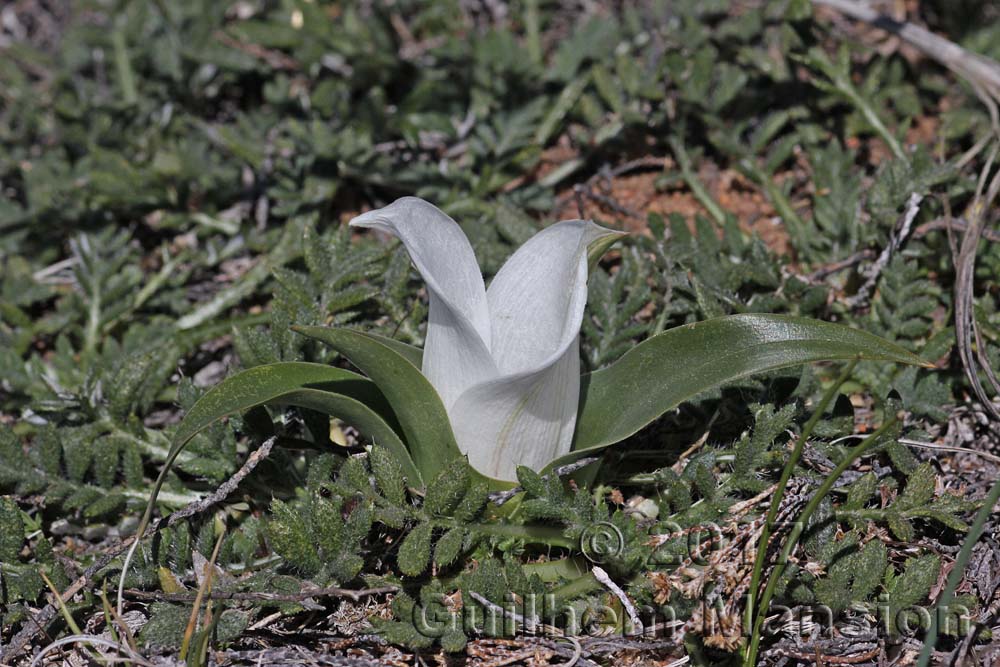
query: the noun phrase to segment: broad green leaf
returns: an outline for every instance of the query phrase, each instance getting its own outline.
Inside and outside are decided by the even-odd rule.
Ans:
[[[294,390],[273,399],[268,403],[278,403],[307,408],[339,418],[356,427],[359,431],[390,451],[402,469],[411,486],[422,488],[424,484],[422,475],[415,465],[406,446],[397,433],[394,427],[370,408],[369,404],[337,392],[306,388]]]
[[[827,360],[865,359],[927,366],[926,362],[898,346],[872,334],[840,325],[784,315],[741,314],[717,318],[673,329],[648,339],[631,350],[609,367],[584,376],[581,380],[581,398],[573,454],[558,460],[556,465],[585,452],[623,441],[669,410],[711,388],[758,373],[795,365]]]
[[[418,369],[422,368],[422,357],[423,351],[422,349],[394,339],[369,332],[366,335],[383,344],[397,352]]]
[[[282,362],[252,368],[230,377],[208,391],[188,412],[174,434],[171,459],[199,432],[221,419],[263,404],[281,403],[314,409],[343,419],[393,452],[413,485],[422,486],[423,481],[395,430],[395,419],[385,399],[371,381],[350,371],[320,364],[300,362]]]
[[[349,329],[295,326],[294,331],[328,344],[346,357],[376,384],[388,401],[398,419],[415,464],[425,479],[433,479],[436,473],[462,455],[457,445],[445,407],[434,388],[416,366],[399,352],[397,348],[386,343],[384,338]]]

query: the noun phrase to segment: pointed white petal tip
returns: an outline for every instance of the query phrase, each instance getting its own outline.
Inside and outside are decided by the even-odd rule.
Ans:
[[[393,226],[394,218],[399,218],[405,220],[409,217],[424,215],[435,215],[446,216],[443,212],[431,203],[417,197],[407,196],[395,200],[391,204],[359,214],[349,221],[349,226],[354,227],[387,229]]]

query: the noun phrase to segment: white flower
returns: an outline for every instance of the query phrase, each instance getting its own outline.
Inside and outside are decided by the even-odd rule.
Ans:
[[[350,225],[384,231],[399,238],[428,286],[430,305],[422,371],[440,395],[449,416],[459,447],[479,472],[502,480],[515,481],[517,466],[524,465],[537,470],[570,451],[579,402],[579,334],[587,296],[588,246],[617,233],[583,220],[562,221],[537,233],[511,256],[486,289],[471,246],[458,224],[435,206],[419,198],[405,197],[386,207],[357,216]]]

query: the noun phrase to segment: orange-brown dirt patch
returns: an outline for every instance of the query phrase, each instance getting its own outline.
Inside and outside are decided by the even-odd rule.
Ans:
[[[641,233],[647,230],[648,215],[654,213],[664,216],[679,214],[691,224],[696,215],[708,216],[707,211],[682,181],[658,189],[656,183],[662,174],[657,170],[614,177],[609,182],[599,178],[591,181],[589,187],[599,197],[578,196],[572,187],[567,188],[559,195],[559,205],[553,213],[554,218],[573,216],[620,221],[627,230]],[[720,169],[708,162],[698,176],[708,192],[723,209],[735,215],[744,231],[758,234],[776,253],[785,254],[790,250],[788,235],[773,208],[760,190],[739,173],[730,169]],[[628,210],[633,216],[616,210],[608,200]],[[581,202],[584,211],[578,210]]]

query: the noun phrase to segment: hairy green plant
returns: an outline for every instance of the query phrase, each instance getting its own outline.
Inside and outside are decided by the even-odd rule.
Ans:
[[[592,271],[580,363],[613,396],[630,347],[721,316],[787,315],[831,320],[878,335],[938,366],[936,370],[861,362],[846,388],[885,419],[889,391],[897,391],[917,430],[948,419],[968,391],[953,347],[950,249],[986,158],[991,119],[982,106],[944,67],[913,67],[899,51],[871,51],[861,43],[826,52],[845,37],[805,2],[767,2],[735,12],[721,2],[594,3],[569,15],[556,3],[512,3],[502,16],[466,3],[373,5],[242,3],[233,11],[198,0],[133,2],[115,9],[87,0],[77,7],[10,8],[0,29],[0,467],[5,550],[0,567],[0,644],[31,629],[46,590],[40,570],[59,588],[92,563],[109,536],[134,530],[134,516],[148,498],[149,478],[170,458],[180,416],[228,376],[287,362],[347,367],[341,351],[292,331],[292,325],[348,327],[414,346],[426,345],[427,295],[403,248],[350,234],[341,221],[407,193],[434,200],[460,221],[487,281],[549,218],[593,215],[602,226],[638,231]],[[541,528],[534,539],[474,532],[484,521],[425,511],[419,491],[437,485],[438,463],[419,469],[395,405],[370,411],[324,394],[327,379],[279,400],[234,408],[190,440],[163,479],[159,508],[173,509],[205,496],[264,438],[277,436],[273,451],[219,508],[229,529],[221,544],[214,590],[299,594],[320,582],[372,586],[380,576],[405,585],[385,637],[427,646],[403,607],[436,604],[460,588],[503,604],[502,591],[554,591],[579,610],[607,603],[606,594],[572,555],[586,529],[608,519],[622,530],[633,556],[606,566],[637,603],[653,600],[641,575],[684,548],[672,542],[650,561],[637,556],[651,513],[688,527],[725,517],[726,508],[775,480],[802,419],[830,379],[828,367],[814,366],[752,375],[677,400],[682,402],[575,475],[580,493],[529,471],[516,477],[527,490],[503,529]],[[908,569],[894,551],[876,588],[851,572],[882,561],[865,535],[875,524],[895,538],[961,530],[973,503],[947,494],[928,496],[927,457],[892,440],[873,447],[879,473],[835,489],[815,512],[821,535],[843,534],[826,548],[807,530],[801,548],[826,569],[830,582],[790,565],[774,598],[869,605]],[[212,554],[213,517],[167,528],[135,552],[127,587],[194,594],[193,561]],[[301,614],[325,601],[271,603],[215,601],[215,623],[196,630],[190,654],[238,640],[245,628],[272,613]],[[997,23],[935,2],[921,12],[930,29],[996,58]],[[977,256],[975,313],[988,357],[997,364],[996,246],[988,232]],[[345,517],[361,506],[373,515],[370,534],[319,542],[310,503],[320,477]],[[912,229],[872,287],[868,310],[848,302],[891,239],[912,193],[925,195]],[[180,646],[191,602],[155,602],[139,640],[165,647]],[[840,405],[815,424],[814,448],[836,463],[847,451],[834,439],[851,433],[853,411]],[[915,574],[893,585],[890,606],[922,597],[933,563],[918,552]],[[339,480],[343,458],[368,471],[365,491]],[[78,619],[101,610],[87,589],[66,607]],[[296,536],[291,517],[299,517],[309,547],[300,553],[273,536]],[[475,628],[459,628],[433,641],[458,651]],[[386,453],[404,471],[402,495],[376,457]],[[410,572],[402,574],[395,556],[412,533]],[[117,563],[96,573],[91,590],[119,574]],[[676,454],[698,440],[701,448],[674,471]],[[475,580],[459,584],[472,561],[483,565]],[[635,503],[621,509],[608,501],[617,490]],[[54,639],[67,630],[59,617],[45,629]],[[369,407],[382,405],[371,385],[362,384]],[[396,345],[396,351],[421,365],[415,350]]]

